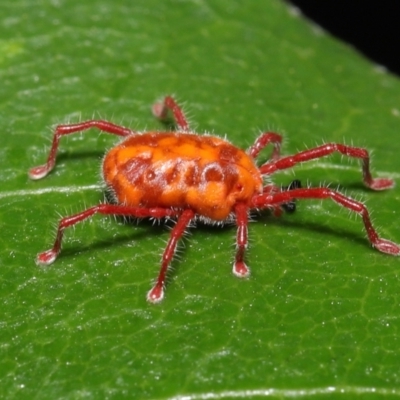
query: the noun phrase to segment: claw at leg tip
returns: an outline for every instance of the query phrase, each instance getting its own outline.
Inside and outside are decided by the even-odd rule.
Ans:
[[[29,178],[33,180],[37,180],[41,179],[47,175],[49,171],[49,170],[46,165],[41,165],[43,166],[39,166],[31,168],[28,172],[28,174]]]
[[[388,178],[375,178],[370,186],[371,189],[376,190],[385,190],[393,188],[395,185],[394,181],[392,179]]]
[[[151,303],[155,304],[158,303],[162,301],[164,297],[164,291],[162,287],[162,286],[155,285],[148,293],[147,296],[147,300]]]
[[[238,261],[240,262],[235,262],[233,268],[233,272],[237,277],[244,278],[249,276],[250,272],[249,268],[247,266],[243,261]]]
[[[385,239],[381,239],[378,243],[374,245],[377,249],[378,250],[384,253],[395,256],[400,256],[400,246],[397,244],[391,241]]]
[[[57,256],[57,253],[52,250],[49,250],[38,254],[36,260],[36,264],[40,266],[46,266],[52,264],[55,260]]]
[[[166,117],[166,111],[164,106],[163,103],[159,102],[157,102],[152,105],[152,112],[155,117],[162,120],[163,119]]]

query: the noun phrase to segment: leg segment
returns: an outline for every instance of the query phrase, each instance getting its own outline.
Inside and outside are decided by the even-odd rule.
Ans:
[[[247,150],[247,154],[249,154],[253,159],[257,158],[261,150],[263,150],[268,144],[272,143],[274,147],[270,160],[275,160],[279,159],[280,155],[280,150],[282,141],[282,137],[278,134],[271,132],[264,132],[258,137],[253,145]]]
[[[262,194],[254,197],[252,207],[257,208],[266,208],[270,207],[274,208],[278,205],[288,203],[296,199],[325,199],[329,198],[341,206],[362,216],[365,229],[369,240],[373,247],[382,252],[388,254],[398,256],[400,255],[400,246],[388,240],[380,238],[372,225],[369,213],[365,205],[328,188],[302,188],[294,189],[284,192],[269,194]]]
[[[86,219],[91,217],[95,214],[112,215],[136,217],[140,218],[151,217],[155,218],[172,217],[179,215],[179,213],[170,209],[158,208],[146,208],[132,207],[120,205],[101,204],[96,206],[95,206],[74,215],[62,218],[59,223],[55,241],[53,247],[49,250],[38,254],[36,262],[40,265],[48,265],[54,262],[60,252],[64,231],[65,229],[85,220]]]
[[[279,187],[275,185],[270,185],[264,186],[263,190],[263,194],[272,194],[295,189],[301,188],[301,184],[300,180],[294,180],[287,186]],[[292,201],[278,205],[273,206],[269,207],[272,209],[273,213],[276,217],[280,217],[285,210],[288,213],[294,213],[296,210],[296,199],[292,200]]]
[[[194,218],[195,214],[192,210],[188,209],[183,211],[174,227],[171,232],[170,237],[168,241],[167,246],[164,251],[162,258],[161,268],[156,282],[152,289],[147,293],[147,299],[149,302],[156,303],[160,302],[164,296],[164,287],[166,276],[167,271],[171,261],[175,253],[177,244],[182,235],[192,219]]]
[[[280,192],[280,188],[278,186],[271,184],[263,187],[263,192],[264,196],[266,194],[272,195],[272,194]],[[283,208],[282,205],[277,205],[275,206],[271,206],[270,208],[273,213],[273,214],[275,217],[279,217],[281,216],[283,212]]]
[[[168,116],[168,111],[172,111],[175,122],[179,129],[185,131],[189,131],[189,125],[186,118],[185,114],[181,108],[171,96],[167,96],[160,102],[156,102],[152,107],[153,115],[157,118],[161,120],[166,120]]]
[[[234,265],[233,268],[233,272],[236,276],[241,277],[247,277],[250,272],[247,266],[244,261],[244,254],[248,244],[248,206],[242,203],[238,203],[235,208],[236,219],[237,229],[237,234],[236,245],[237,247]]]
[[[372,178],[369,165],[370,163],[370,159],[368,151],[362,148],[353,147],[334,143],[329,143],[318,147],[300,152],[294,155],[282,158],[265,164],[260,167],[261,174],[265,175],[269,175],[279,170],[290,168],[299,163],[316,159],[326,156],[334,152],[338,152],[344,155],[355,158],[360,158],[362,161],[363,180],[366,186],[374,190],[385,190],[394,186],[393,180],[388,178]]]
[[[66,135],[87,130],[91,128],[96,128],[107,133],[125,137],[134,134],[135,132],[127,128],[113,124],[113,123],[102,120],[90,120],[75,124],[58,125],[54,132],[52,146],[46,164],[34,167],[29,170],[29,177],[35,181],[44,177],[54,168],[60,137]]]

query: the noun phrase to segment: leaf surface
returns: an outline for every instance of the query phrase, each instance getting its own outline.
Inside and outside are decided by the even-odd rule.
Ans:
[[[1,3],[0,50],[1,187],[1,286],[0,397],[42,399],[203,399],[307,396],[311,398],[347,396],[369,398],[400,393],[399,356],[399,260],[376,252],[367,243],[360,218],[354,218],[330,201],[299,202],[296,213],[276,218],[264,212],[250,226],[250,246],[246,257],[253,274],[245,281],[231,275],[235,227],[197,226],[185,240],[170,274],[164,302],[153,307],[144,298],[158,272],[160,255],[170,229],[145,222],[130,224],[99,216],[66,232],[62,254],[52,266],[43,269],[34,264],[35,255],[51,245],[59,214],[67,215],[104,200],[98,167],[105,150],[117,142],[115,138],[92,131],[62,139],[56,169],[45,179],[33,182],[27,178],[27,168],[44,162],[51,141],[50,125],[102,117],[141,131],[163,128],[152,118],[149,106],[160,96],[172,93],[183,102],[197,131],[225,135],[238,146],[248,148],[261,130],[271,129],[285,134],[285,155],[328,141],[352,143],[372,149],[374,174],[400,180],[399,103],[400,82],[307,22],[278,0],[265,2],[156,0],[120,1],[41,1],[35,6],[25,0]],[[400,242],[398,189],[376,194],[363,188],[359,163],[336,155],[274,176],[275,183],[286,185],[295,177],[315,187],[324,182],[366,202],[383,237]]]

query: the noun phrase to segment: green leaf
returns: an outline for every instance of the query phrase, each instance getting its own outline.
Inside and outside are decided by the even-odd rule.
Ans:
[[[33,4],[25,0],[1,3],[0,75],[3,88],[0,93],[1,147],[1,285],[0,394],[2,398],[69,399],[179,399],[327,397],[373,398],[400,394],[399,356],[399,260],[374,251],[366,240],[361,221],[329,201],[298,202],[297,212],[277,219],[265,212],[250,225],[250,246],[246,257],[253,273],[249,279],[239,280],[231,274],[235,228],[202,226],[192,230],[171,270],[165,300],[157,306],[146,303],[145,296],[158,272],[160,255],[170,230],[144,221],[137,225],[97,217],[66,232],[63,251],[53,266],[45,268],[34,265],[35,255],[51,246],[59,214],[68,215],[104,200],[98,169],[105,150],[117,142],[115,138],[93,131],[63,139],[55,170],[42,181],[29,181],[26,170],[45,161],[51,138],[50,125],[100,117],[143,131],[163,128],[151,115],[149,106],[161,95],[172,93],[183,101],[197,131],[225,135],[238,146],[247,148],[261,130],[270,129],[285,133],[285,155],[327,141],[352,143],[372,149],[374,174],[400,180],[399,103],[400,82],[309,23],[280,1],[192,0],[101,1],[53,0]],[[311,185],[328,184],[366,202],[383,237],[400,242],[398,189],[376,194],[362,187],[360,165],[337,155],[296,168],[295,176]],[[291,171],[274,176],[275,183],[287,185],[294,177]]]

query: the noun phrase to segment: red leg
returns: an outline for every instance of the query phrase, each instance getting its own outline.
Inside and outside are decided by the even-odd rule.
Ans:
[[[372,178],[369,167],[370,159],[368,151],[362,148],[352,147],[340,144],[333,143],[329,143],[318,147],[300,152],[291,156],[285,157],[275,161],[267,163],[261,166],[260,169],[261,174],[265,175],[269,175],[279,170],[290,168],[299,163],[316,159],[326,156],[334,152],[338,152],[349,157],[360,158],[362,159],[362,164],[363,180],[366,186],[375,190],[382,190],[390,188],[394,186],[393,180],[388,178]]]
[[[237,236],[236,243],[237,249],[233,268],[233,272],[236,276],[241,277],[247,277],[250,272],[247,266],[244,261],[244,254],[248,244],[248,206],[242,203],[236,205],[235,209],[237,229]]]
[[[305,188],[303,189],[294,189],[284,192],[268,194],[262,194],[254,197],[252,203],[252,207],[257,208],[265,208],[272,207],[298,199],[325,199],[329,198],[341,206],[346,208],[362,216],[364,225],[369,239],[373,247],[382,252],[392,255],[400,255],[400,246],[388,240],[380,238],[372,225],[369,213],[367,209],[363,204],[341,194],[340,193],[327,188]]]
[[[67,228],[81,222],[97,213],[105,215],[111,215],[128,216],[142,218],[150,217],[157,218],[179,216],[179,212],[163,208],[146,208],[132,207],[120,205],[105,204],[101,204],[85,210],[84,211],[74,215],[62,218],[59,223],[55,241],[53,247],[49,250],[38,254],[36,262],[40,265],[48,265],[54,262],[60,252],[64,231]]]
[[[271,132],[265,132],[260,135],[256,140],[254,144],[246,151],[251,157],[255,159],[259,154],[261,150],[265,148],[268,144],[272,143],[274,147],[270,160],[275,160],[279,159],[280,155],[280,150],[282,141],[282,137],[278,134]]]
[[[264,186],[263,190],[263,194],[271,194],[278,193],[284,191],[296,189],[301,188],[301,182],[298,180],[294,180],[287,186],[278,187],[278,186],[272,184]],[[287,203],[271,206],[269,207],[272,209],[273,213],[276,217],[280,217],[285,209],[286,212],[293,213],[296,209],[296,205],[294,200]]]
[[[148,292],[147,299],[149,302],[156,303],[160,302],[164,296],[164,287],[166,276],[167,271],[171,261],[175,253],[177,244],[182,235],[192,219],[194,218],[195,214],[192,210],[188,209],[183,211],[174,227],[171,232],[168,242],[163,254],[161,268],[156,282],[152,289]]]
[[[58,125],[54,132],[52,146],[46,164],[44,165],[34,167],[29,170],[29,177],[32,179],[37,180],[46,176],[53,168],[55,164],[56,154],[58,149],[60,137],[66,135],[83,131],[93,128],[97,128],[107,133],[125,137],[134,134],[135,132],[127,128],[113,124],[113,123],[101,120],[90,120],[75,124]]]
[[[279,192],[280,190],[278,186],[271,184],[263,187],[263,193],[266,194],[271,194]],[[277,206],[271,206],[270,208],[272,211],[275,217],[279,217],[282,215],[283,211],[280,205],[275,205]]]
[[[173,114],[176,125],[182,130],[185,131],[189,131],[189,125],[186,118],[185,114],[181,108],[171,96],[167,96],[160,102],[156,102],[152,107],[152,111],[154,116],[160,120],[164,120],[167,118],[169,109]]]

